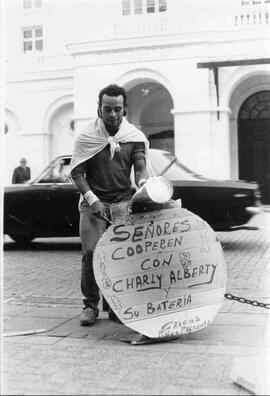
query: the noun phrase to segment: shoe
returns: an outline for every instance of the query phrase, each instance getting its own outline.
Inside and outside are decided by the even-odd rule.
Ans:
[[[98,309],[93,309],[95,308],[87,307],[89,308],[84,308],[79,318],[81,326],[89,326],[95,323],[97,316],[98,318],[99,313]]]
[[[111,308],[110,307],[108,312],[109,318],[109,320],[113,321],[120,324],[123,324],[118,318]]]

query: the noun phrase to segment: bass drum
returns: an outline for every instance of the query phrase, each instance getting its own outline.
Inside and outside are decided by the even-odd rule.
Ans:
[[[222,248],[213,229],[201,218],[188,210],[181,208],[180,202],[172,200],[161,208],[151,207],[156,210],[127,213],[123,214],[117,209],[112,223],[98,242],[94,254],[94,271],[96,279],[102,293],[121,322],[130,328],[151,338],[175,337],[200,330],[208,326],[212,321],[219,310],[222,304],[226,287],[226,266]]]

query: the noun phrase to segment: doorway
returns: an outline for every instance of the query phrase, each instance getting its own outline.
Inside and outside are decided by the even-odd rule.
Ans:
[[[72,122],[72,118],[74,110],[74,106],[73,103],[65,103],[57,108],[52,115],[49,121],[49,126],[48,128],[51,133],[52,138],[51,142],[50,153],[50,160],[56,157],[61,154],[69,154],[72,152],[74,143],[74,122]]]
[[[239,168],[239,178],[243,180],[255,181],[259,184],[262,197],[262,203],[266,204],[270,204],[270,91],[266,90],[255,93],[245,100],[240,109],[238,117],[238,132]]]
[[[167,150],[174,154],[175,149],[174,138],[174,118],[171,112],[174,106],[171,95],[167,89],[161,84],[155,81],[150,81],[138,80],[135,86],[127,90],[128,104],[127,117],[128,121],[137,126],[140,130],[144,132],[148,139],[151,147],[152,148]]]

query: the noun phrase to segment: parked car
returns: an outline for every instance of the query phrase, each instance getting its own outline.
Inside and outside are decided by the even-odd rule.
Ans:
[[[8,234],[13,240],[22,243],[27,243],[37,237],[63,237],[79,235],[79,216],[78,209],[79,193],[69,177],[69,167],[71,155],[57,157],[35,178],[28,183],[9,186],[4,189],[4,234]],[[215,231],[229,230],[233,227],[243,225],[259,210],[260,202],[260,196],[258,185],[254,182],[209,179],[195,173],[186,167],[169,152],[150,148],[150,157],[152,166],[157,175],[161,173],[172,182],[174,191],[171,199],[181,199],[183,207],[203,218]]]

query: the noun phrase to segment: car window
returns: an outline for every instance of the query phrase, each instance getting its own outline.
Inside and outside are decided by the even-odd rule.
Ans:
[[[150,149],[149,152],[151,165],[153,169],[155,175],[159,175],[165,170],[164,176],[173,181],[182,180],[205,180],[206,178],[202,176],[197,174],[188,168],[184,165],[170,153],[162,150],[154,149]],[[70,157],[61,157],[53,161],[37,178],[32,181],[34,183],[73,183],[69,175],[70,169]],[[132,166],[131,179],[131,184],[133,188],[135,188],[134,175],[134,171]],[[169,168],[169,166],[172,162],[172,164]]]
[[[184,165],[174,156],[170,153],[162,150],[156,149],[150,149],[149,152],[151,166],[154,173],[154,175],[162,175],[172,181],[189,180],[205,180],[205,177],[197,174],[188,168]],[[131,177],[131,184],[133,188],[136,188],[134,177],[134,170],[132,166]]]
[[[69,164],[70,160],[69,158],[65,158],[65,159],[61,158],[52,163],[45,171],[41,176],[41,177],[38,181],[38,183],[71,183],[71,180],[69,176],[70,165]]]
[[[165,151],[152,149],[150,152],[150,159],[152,167],[156,175],[158,175],[161,173],[172,163],[172,165],[167,169],[163,175],[164,176],[171,180],[193,180],[204,179],[203,177],[197,174],[188,168],[184,165],[170,153]]]

